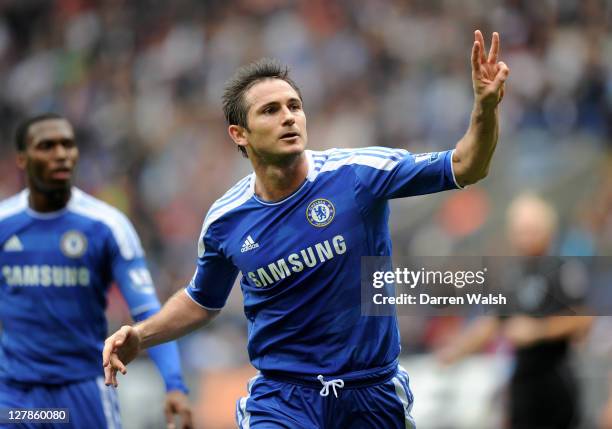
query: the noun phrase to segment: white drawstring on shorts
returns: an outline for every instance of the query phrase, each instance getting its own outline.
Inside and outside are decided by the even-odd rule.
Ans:
[[[334,394],[337,399],[338,396],[336,388],[344,388],[344,381],[341,379],[334,379],[329,381],[325,381],[323,375],[318,375],[317,379],[324,385],[319,394],[324,397],[328,396],[329,392],[329,387],[331,386]]]

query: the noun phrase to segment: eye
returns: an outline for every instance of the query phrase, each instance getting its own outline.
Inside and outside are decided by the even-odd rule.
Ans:
[[[51,149],[53,145],[53,142],[46,140],[42,141],[36,146],[41,150],[46,150],[44,151]]]
[[[72,139],[65,139],[63,140],[62,141],[62,145],[66,148],[72,148],[76,146],[76,144],[74,140]]]
[[[291,110],[297,111],[301,109],[301,107],[299,103],[294,103],[289,106]]]

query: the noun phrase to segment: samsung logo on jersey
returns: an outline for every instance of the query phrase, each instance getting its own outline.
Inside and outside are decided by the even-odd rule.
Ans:
[[[248,273],[248,277],[256,287],[265,287],[288,277],[295,273],[303,271],[306,267],[311,268],[328,260],[332,259],[336,255],[340,255],[345,253],[347,249],[344,237],[339,234],[330,240],[326,240],[295,253],[289,255],[256,270]]]
[[[60,287],[68,287],[81,286],[86,287],[90,285],[90,274],[89,269],[82,267],[59,266],[41,265],[26,265],[22,266],[17,265],[13,266],[2,266],[2,274],[8,286],[40,286],[47,287],[51,286]]]

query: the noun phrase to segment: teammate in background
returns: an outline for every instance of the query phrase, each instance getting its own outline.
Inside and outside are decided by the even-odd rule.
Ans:
[[[105,315],[106,298],[111,282],[115,280],[128,304],[133,318],[139,322],[157,312],[160,307],[137,234],[128,219],[116,209],[70,185],[79,154],[72,126],[65,118],[54,114],[45,114],[27,119],[16,132],[17,164],[26,174],[27,189],[0,203],[0,318],[3,328],[0,339],[0,409],[15,408],[68,408],[70,425],[58,424],[60,428],[121,428],[116,392],[104,385],[101,367],[101,353],[107,330]],[[166,386],[165,412],[169,427],[174,427],[175,414],[180,414],[183,429],[192,427],[191,412],[182,378],[177,347],[175,342],[151,348],[150,354],[163,376]]]
[[[254,173],[241,180],[209,209],[199,240],[197,272],[185,290],[174,295],[156,316],[133,327],[125,326],[106,340],[103,357],[107,384],[117,385],[117,371],[126,372],[126,366],[141,349],[173,339],[210,322],[224,305],[238,272],[242,272],[241,285],[249,328],[248,352],[252,363],[261,373],[248,384],[248,395],[237,402],[236,416],[239,427],[402,428],[414,426],[410,412],[413,401],[406,372],[397,365],[400,350],[397,317],[362,317],[360,305],[360,260],[363,255],[391,255],[391,244],[388,227],[389,199],[459,188],[485,178],[498,138],[498,109],[509,68],[498,60],[499,36],[494,32],[491,49],[486,56],[482,34],[477,30],[472,51],[472,74],[475,99],[469,130],[452,151],[415,155],[404,150],[375,147],[317,152],[306,150],[307,133],[301,93],[284,68],[266,59],[240,69],[224,89],[224,110],[231,138],[252,164]]]
[[[566,296],[559,280],[558,271],[553,270],[549,259],[540,257],[549,255],[557,230],[557,214],[551,205],[535,195],[527,193],[518,196],[510,205],[507,214],[507,236],[515,254],[522,257],[521,273],[516,278],[517,303],[521,314],[507,318],[495,317],[479,317],[459,336],[438,354],[444,364],[451,364],[468,355],[483,349],[497,335],[502,334],[516,349],[516,363],[509,387],[509,420],[511,429],[557,429],[578,427],[580,406],[578,384],[570,362],[571,341],[587,333],[592,321],[592,317],[562,316],[530,317],[530,313],[538,315],[563,312],[566,303],[573,301],[575,297]],[[537,279],[537,283],[526,279]]]

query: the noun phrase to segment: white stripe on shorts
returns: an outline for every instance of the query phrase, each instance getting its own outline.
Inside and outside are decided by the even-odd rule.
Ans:
[[[404,410],[405,424],[405,429],[413,429],[417,427],[414,420],[410,414],[412,408],[412,404],[409,400],[409,396],[407,390],[402,383],[403,379],[402,380],[401,376],[396,375],[392,380],[395,387],[395,392],[402,404]]]
[[[257,375],[251,378],[247,384],[247,396],[240,398],[237,407],[237,411],[236,416],[238,425],[240,429],[250,429],[250,413],[246,409],[246,404],[249,397],[250,397],[251,389],[256,380],[261,377],[261,374],[257,374]]]
[[[96,378],[96,382],[99,389],[100,396],[103,409],[106,421],[107,429],[120,429],[121,425],[117,423],[118,418],[118,413],[115,409],[115,405],[113,403],[112,396],[113,392],[109,390],[112,389],[104,384],[104,378],[101,376]]]
[[[113,388],[107,387],[107,391],[111,400],[112,408],[112,413],[114,421],[115,427],[118,429],[122,429],[120,413],[119,401],[118,397],[117,390]]]

